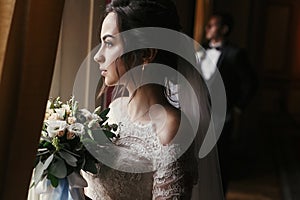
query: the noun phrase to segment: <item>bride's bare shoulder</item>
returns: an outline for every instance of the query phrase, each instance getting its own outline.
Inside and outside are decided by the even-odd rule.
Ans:
[[[172,106],[168,105],[166,106],[159,106],[156,110],[151,112],[152,120],[157,128],[157,133],[160,140],[161,144],[165,145],[170,143],[173,139],[178,131],[181,119],[181,114],[180,110]]]

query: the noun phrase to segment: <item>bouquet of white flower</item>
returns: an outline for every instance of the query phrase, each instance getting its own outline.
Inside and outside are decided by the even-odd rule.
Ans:
[[[83,144],[83,140],[93,142],[95,134],[104,133],[109,140],[111,140],[117,137],[114,133],[117,129],[117,125],[107,123],[109,109],[106,109],[100,112],[100,106],[92,113],[85,109],[78,110],[78,103],[73,97],[64,104],[59,97],[48,101],[40,140],[33,177],[33,187],[44,188],[37,190],[44,190],[37,192],[42,193],[49,192],[49,188],[53,189],[60,185],[65,184],[65,187],[69,188],[68,192],[75,200],[74,196],[78,195],[76,190],[72,190],[72,188],[82,188],[87,186],[87,184],[80,174],[80,170],[87,171],[93,173],[97,173],[96,165],[97,161],[87,150]]]

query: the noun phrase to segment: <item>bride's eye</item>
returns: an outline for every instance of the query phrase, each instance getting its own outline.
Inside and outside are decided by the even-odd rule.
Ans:
[[[109,48],[113,46],[112,42],[108,41],[104,41],[105,46]]]

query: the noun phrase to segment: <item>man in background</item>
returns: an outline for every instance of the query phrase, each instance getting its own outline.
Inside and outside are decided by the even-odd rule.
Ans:
[[[256,77],[250,65],[247,57],[245,51],[232,44],[228,39],[233,27],[233,18],[228,14],[217,13],[211,16],[205,29],[206,33],[205,36],[207,41],[203,45],[205,51],[199,51],[196,56],[201,67],[203,78],[209,83],[213,83],[214,76],[217,69],[219,70],[224,83],[227,100],[227,108],[225,124],[217,144],[218,149],[224,195],[226,194],[230,177],[230,173],[232,158],[231,152],[233,133],[237,131],[240,116],[251,98],[256,88]]]

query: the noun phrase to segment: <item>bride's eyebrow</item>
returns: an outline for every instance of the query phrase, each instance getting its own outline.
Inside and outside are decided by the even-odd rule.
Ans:
[[[107,34],[108,35],[104,35],[102,38],[103,42],[106,38],[110,37],[114,39],[115,37],[113,35]]]

